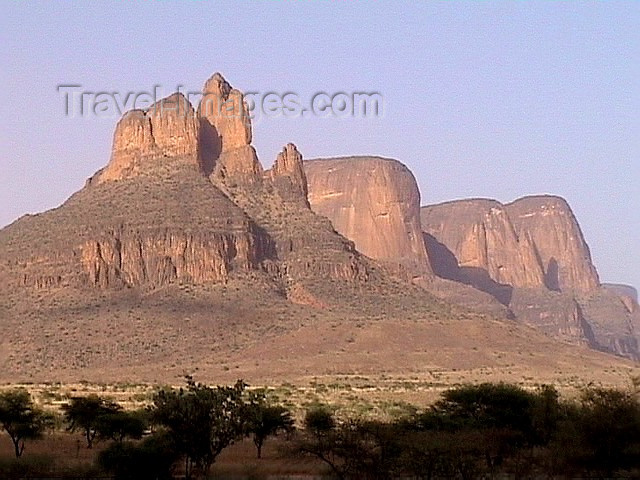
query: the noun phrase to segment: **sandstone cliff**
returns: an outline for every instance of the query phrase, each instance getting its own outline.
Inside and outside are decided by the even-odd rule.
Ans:
[[[108,165],[94,180],[101,182],[117,180],[160,169],[165,158],[182,157],[195,166],[198,161],[198,124],[193,107],[182,94],[176,93],[154,104],[147,110],[134,110],[127,112],[117,124],[114,135],[111,158]]]
[[[591,260],[590,252],[578,223],[570,207],[564,199],[552,196],[532,196],[517,200],[506,206],[507,211],[519,235],[529,235],[535,243],[544,270],[546,286],[552,290],[586,292],[596,289],[599,285],[598,274]]]
[[[596,341],[602,350],[609,351],[640,361],[640,310],[635,302],[629,297],[619,295],[605,288],[599,288],[579,300],[586,318],[592,327]]]
[[[515,318],[557,338],[636,359],[640,358],[639,342],[640,336],[635,302],[628,295],[612,294],[600,288],[597,273],[591,261],[589,251],[577,221],[565,200],[557,197],[525,197],[505,206],[493,200],[461,200],[421,208],[421,219],[427,248],[434,271],[439,277],[467,284],[492,295],[510,310]]]
[[[421,231],[419,214],[420,196],[415,179],[409,169],[396,160],[374,157],[346,157],[348,158],[318,159],[305,162],[305,170],[309,185],[309,201],[314,212],[329,218],[337,231],[354,242],[357,250],[374,259],[399,264],[420,275],[429,275],[431,271]]]
[[[421,208],[421,223],[423,231],[428,235],[426,239],[430,258],[435,272],[440,276],[470,284],[489,293],[495,293],[505,286],[518,287],[539,287],[544,285],[544,276],[536,252],[535,246],[527,232],[518,235],[503,205],[493,200],[474,199],[455,201]]]
[[[225,282],[232,271],[247,271],[257,268],[268,251],[269,241],[250,218],[219,191],[197,170],[198,166],[167,162],[153,175],[144,174],[93,184],[75,194],[59,208],[34,216],[25,216],[0,232],[0,248],[5,268],[10,272],[11,283],[15,286],[52,287],[62,286],[115,288],[136,286],[147,287],[162,286],[176,281],[192,283]]]

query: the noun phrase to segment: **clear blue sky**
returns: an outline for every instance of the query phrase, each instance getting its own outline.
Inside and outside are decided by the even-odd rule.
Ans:
[[[378,90],[385,99],[385,116],[380,119],[342,118],[266,119],[254,126],[254,141],[263,164],[269,165],[282,145],[293,140],[306,157],[355,154],[375,154],[397,158],[409,166],[417,177],[424,204],[464,197],[492,197],[506,202],[527,194],[551,193],[567,197],[580,222],[603,280],[640,284],[640,2],[431,2],[393,1],[366,2],[83,2],[3,2],[0,7],[1,87],[0,170],[0,225],[6,225],[21,215],[57,206],[82,186],[85,179],[108,161],[115,118],[65,118],[58,83],[78,83],[88,90],[146,90],[159,83],[168,93],[179,84],[195,91],[216,70],[241,90],[295,92],[305,97],[319,91]]]

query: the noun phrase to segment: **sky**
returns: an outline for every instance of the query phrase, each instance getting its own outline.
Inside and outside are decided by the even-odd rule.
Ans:
[[[378,92],[384,101],[381,116],[262,116],[254,121],[254,144],[264,166],[270,165],[283,145],[293,141],[305,157],[370,154],[396,158],[413,170],[425,205],[466,197],[486,197],[508,202],[528,194],[557,194],[568,200],[581,225],[602,280],[640,286],[640,2],[378,2],[227,2],[1,2],[0,7],[0,112],[4,120],[0,129],[0,227],[25,214],[57,207],[108,161],[116,115],[65,115],[65,98],[57,86],[64,84],[81,85],[82,92],[142,92],[158,86],[167,96],[179,87],[198,92],[206,79],[219,70],[238,89],[262,94],[292,92],[305,101],[318,92]]]

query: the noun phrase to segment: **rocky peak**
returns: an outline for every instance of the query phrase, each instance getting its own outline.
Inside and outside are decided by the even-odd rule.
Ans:
[[[231,87],[221,74],[216,72],[213,76],[206,81],[203,88],[203,95],[198,108],[198,116],[207,119],[216,130],[221,139],[221,151],[226,151],[245,146],[250,145],[252,140],[252,134],[251,119],[242,92]]]
[[[535,244],[545,276],[545,284],[549,289],[559,291],[575,291],[584,292],[596,289],[600,284],[596,269],[591,260],[590,251],[577,220],[565,199],[554,196],[530,196],[515,201],[505,206],[517,232],[521,235],[528,234]]]
[[[189,162],[197,165],[198,137],[198,124],[194,110],[189,101],[181,93],[176,93],[157,102],[146,110],[133,110],[125,113],[118,123],[114,133],[112,151],[110,162],[97,178],[98,183],[134,176],[143,171],[156,168],[160,159],[170,157],[184,157]]]
[[[406,166],[396,160],[377,157],[347,157],[306,161],[304,165],[308,183],[310,205],[313,211],[330,219],[337,231],[354,242],[357,250],[374,259],[401,265],[418,275],[431,275],[431,268],[428,260],[420,226],[420,194],[414,176]]]
[[[301,199],[307,207],[309,206],[308,199],[308,190],[307,179],[303,165],[303,159],[301,154],[293,143],[288,143],[277,156],[276,160],[272,168],[268,172],[268,176],[280,192],[286,197],[291,197],[291,199]]]
[[[217,184],[222,187],[228,186],[228,183],[237,183],[254,182],[260,179],[262,175],[262,168],[257,158],[255,150],[251,145],[252,137],[252,131],[250,114],[242,92],[233,88],[219,73],[215,73],[204,85],[202,98],[198,107],[198,115],[200,123],[200,162],[206,174],[211,175],[211,179]]]

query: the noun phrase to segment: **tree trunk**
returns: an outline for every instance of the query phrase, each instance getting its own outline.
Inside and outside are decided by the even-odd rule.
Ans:
[[[24,440],[21,440],[17,438],[12,438],[12,442],[13,440],[15,454],[16,458],[20,458],[24,450]]]

